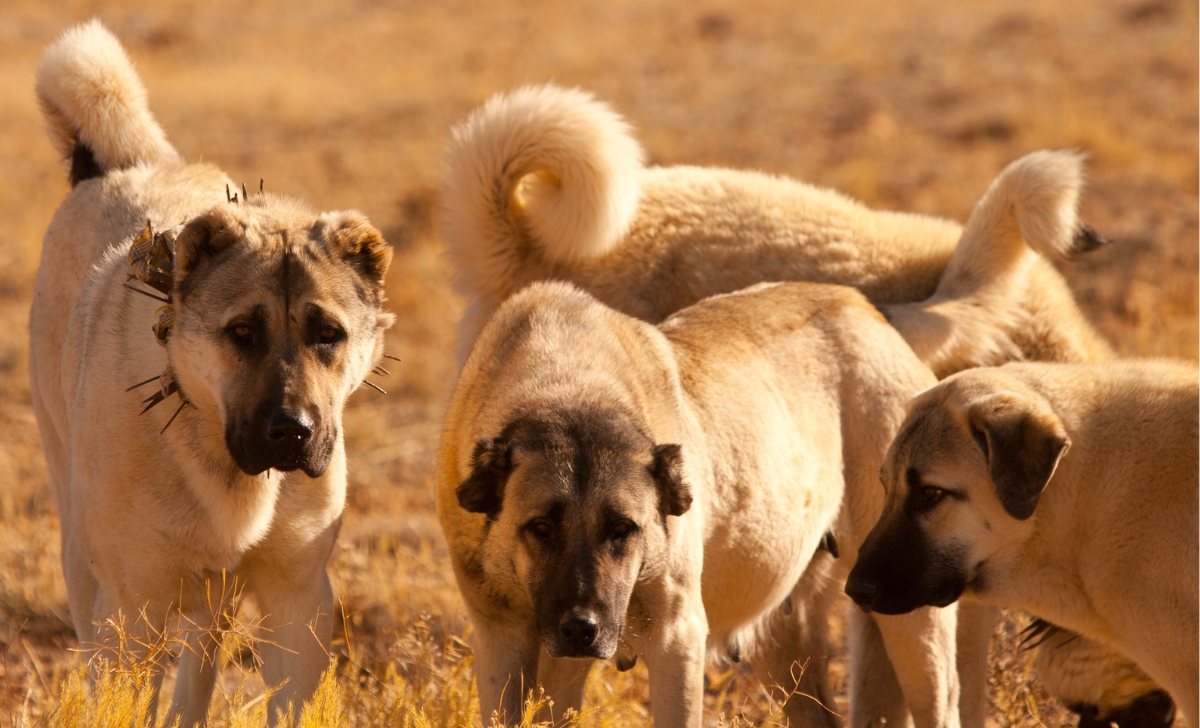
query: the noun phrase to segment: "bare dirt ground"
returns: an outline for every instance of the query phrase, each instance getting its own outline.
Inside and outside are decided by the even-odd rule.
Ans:
[[[452,295],[433,224],[440,150],[450,126],[495,91],[548,80],[594,90],[632,120],[653,162],[753,167],[841,190],[877,207],[932,213],[963,220],[994,175],[1015,157],[1038,148],[1079,148],[1091,154],[1083,218],[1117,243],[1062,267],[1087,312],[1123,355],[1197,356],[1197,11],[1194,3],[1171,0],[919,0],[815,2],[748,0],[729,8],[713,2],[635,0],[468,3],[362,0],[322,3],[273,0],[61,0],[6,0],[0,11],[0,375],[0,725],[35,725],[54,712],[65,673],[79,664],[58,561],[58,533],[27,386],[27,318],[42,233],[68,184],[43,131],[33,95],[33,70],[43,48],[72,23],[98,16],[125,42],[149,88],[152,108],[185,158],[214,161],[236,178],[307,199],[322,209],[356,207],[371,217],[398,249],[389,282],[390,307],[399,315],[388,350],[403,359],[384,384],[388,395],[356,394],[346,419],[352,483],[344,529],[330,568],[347,613],[341,679],[351,690],[386,672],[417,686],[447,684],[463,660],[453,640],[467,629],[434,515],[432,473],[441,413],[454,381],[453,332],[462,304]],[[1013,639],[1022,617],[1013,615],[994,641],[992,721],[997,725],[1061,725],[1067,714],[1041,693]],[[737,671],[711,669],[708,720],[768,717],[768,700]],[[604,725],[645,723],[645,680],[605,670],[591,692],[625,712],[605,712]]]

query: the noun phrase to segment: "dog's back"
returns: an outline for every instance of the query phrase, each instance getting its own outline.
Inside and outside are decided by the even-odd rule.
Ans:
[[[470,301],[460,327],[460,360],[492,311],[510,294],[537,280],[568,280],[625,313],[654,323],[707,296],[731,292],[762,281],[807,281],[854,286],[879,305],[944,304],[949,296],[966,303],[946,322],[945,310],[901,330],[938,374],[1015,359],[1089,361],[1106,359],[1112,353],[1079,312],[1062,277],[1040,255],[1060,256],[1089,249],[1103,240],[1076,225],[1076,206],[1082,178],[1080,157],[1067,153],[1035,153],[1015,162],[998,177],[964,229],[953,222],[929,216],[873,210],[836,192],[761,173],[698,167],[643,168],[642,150],[619,115],[587,93],[544,85],[496,96],[456,128],[445,155],[441,232],[456,270],[456,286]]]

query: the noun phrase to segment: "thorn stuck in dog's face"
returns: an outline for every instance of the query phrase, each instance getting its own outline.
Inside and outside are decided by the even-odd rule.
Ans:
[[[236,207],[221,204],[187,224],[176,240],[176,321],[169,351],[180,385],[192,402],[220,418],[229,455],[240,470],[254,476],[269,469],[300,470],[312,478],[325,473],[341,434],[341,413],[347,397],[368,374],[377,357],[388,317],[382,313],[383,280],[392,252],[378,232],[357,212],[314,215],[294,202],[268,196]]]
[[[551,656],[609,659],[616,651],[635,584],[655,574],[666,557],[668,517],[684,515],[691,505],[691,494],[682,478],[682,454],[678,445],[656,445],[625,416],[616,412],[587,409],[564,410],[544,408],[513,420],[498,437],[480,440],[473,454],[470,473],[457,490],[458,501],[465,510],[488,515],[484,568],[496,579],[516,585],[530,597],[544,648]]]

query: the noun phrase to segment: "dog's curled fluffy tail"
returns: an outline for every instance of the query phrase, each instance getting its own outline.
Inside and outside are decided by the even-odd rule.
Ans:
[[[458,290],[474,299],[484,298],[498,304],[507,294],[518,272],[531,258],[550,264],[598,257],[615,248],[627,231],[637,209],[644,154],[626,122],[612,109],[584,91],[548,85],[525,87],[495,96],[453,129],[444,159],[441,185],[442,205],[441,234],[458,272]]]
[[[1066,257],[1095,249],[1108,241],[1077,221],[1077,209],[1083,181],[1083,155],[1074,152],[1042,150],[1028,154],[1012,163],[997,177],[975,207],[932,298],[922,302],[889,307],[885,313],[921,358],[941,377],[964,368],[993,365],[1024,358],[1018,339],[1037,327],[1027,302],[1045,295],[1028,289],[1042,273],[1034,271],[1041,258]]]
[[[1023,272],[1019,264],[1036,252],[1050,259],[1092,250],[1107,241],[1077,222],[1077,208],[1083,181],[1083,155],[1075,152],[1042,150],[1028,154],[1010,164],[994,181],[977,204],[965,227],[959,243],[941,279],[937,293],[945,297],[959,295]]]
[[[61,39],[47,49],[36,70],[36,92],[52,142],[65,159],[70,160],[71,186],[87,179],[140,164],[179,160],[179,156],[148,109],[146,90],[119,41],[95,19],[68,29]]]

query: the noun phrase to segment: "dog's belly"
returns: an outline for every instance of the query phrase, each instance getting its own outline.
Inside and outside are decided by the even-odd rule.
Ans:
[[[799,482],[828,486],[775,491],[775,497],[761,499],[750,509],[734,516],[712,532],[706,546],[702,591],[711,634],[714,640],[751,625],[772,611],[789,596],[818,548],[821,539],[837,514],[842,492],[841,479],[830,472],[825,478],[815,475]]]

